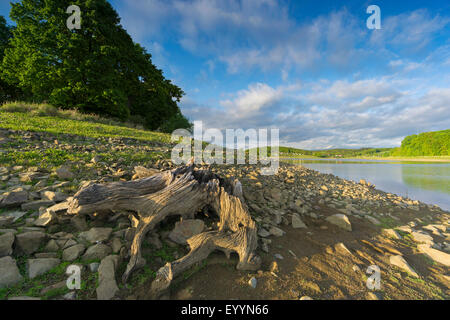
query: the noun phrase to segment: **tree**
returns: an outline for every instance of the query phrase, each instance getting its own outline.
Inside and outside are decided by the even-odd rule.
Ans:
[[[163,76],[162,72],[153,65],[150,55],[139,44],[135,44],[124,28],[120,24],[120,18],[112,6],[105,0],[23,0],[12,4],[11,19],[18,25],[13,32],[11,47],[7,49],[3,65],[3,76],[7,82],[21,87],[27,100],[41,101],[46,100],[57,107],[66,108],[73,108],[86,112],[115,117],[125,120],[131,115],[139,115],[145,118],[146,128],[158,129],[168,120],[180,112],[177,104],[184,93]],[[65,24],[69,15],[65,11],[71,5],[78,5],[81,10],[81,29],[69,30]]]
[[[4,17],[0,15],[0,65],[3,60],[5,51],[9,46],[9,42],[12,36],[12,27],[8,26]],[[7,83],[7,82],[0,78],[0,104],[8,100],[13,100],[18,98],[20,94],[20,90],[16,87]]]

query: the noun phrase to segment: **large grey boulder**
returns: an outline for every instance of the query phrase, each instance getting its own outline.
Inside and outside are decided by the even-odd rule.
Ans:
[[[108,300],[112,299],[119,290],[116,281],[115,275],[115,271],[119,263],[119,256],[115,255],[111,255],[104,258],[101,262],[98,270],[99,284],[96,290],[98,300]]]
[[[3,199],[0,203],[0,208],[7,207],[11,207],[18,206],[28,201],[28,191],[23,190],[21,191],[14,191],[5,193]]]
[[[15,239],[15,237],[14,233],[10,232],[2,235],[0,235],[0,258],[2,257],[11,255],[13,251],[12,247]]]
[[[202,220],[186,219],[188,220],[183,220],[176,223],[175,228],[171,231],[169,235],[169,239],[176,243],[181,244],[187,244],[186,240],[193,236],[198,234],[202,232],[204,228],[204,223]]]
[[[84,245],[82,244],[78,244],[73,246],[72,246],[64,250],[62,254],[63,261],[73,261],[77,259],[85,250],[86,249]]]
[[[32,231],[16,235],[16,248],[20,253],[24,253],[28,255],[29,255],[37,251],[43,242],[46,238],[46,234],[42,232],[38,231]]]
[[[111,247],[108,246],[100,243],[90,247],[87,250],[84,254],[82,258],[83,261],[100,260],[109,255],[112,251]]]
[[[347,231],[352,231],[352,227],[350,222],[347,216],[343,214],[334,214],[334,215],[327,217],[326,220],[327,221],[330,223],[335,225],[342,229],[346,230]]]
[[[0,259],[0,288],[3,288],[12,286],[20,282],[23,278],[20,274],[19,270],[14,259],[13,259],[9,256],[1,258]]]
[[[27,262],[27,270],[29,278],[34,278],[40,275],[44,274],[60,264],[60,259],[54,258],[39,258],[37,259],[29,259]]]
[[[408,273],[417,278],[419,278],[419,276],[410,266],[404,258],[400,255],[392,255],[389,260],[391,264],[398,267],[404,271]]]
[[[87,231],[80,233],[79,237],[91,243],[101,242],[104,241],[108,240],[112,232],[112,228],[102,228],[98,227],[100,228],[92,228],[88,231]]]

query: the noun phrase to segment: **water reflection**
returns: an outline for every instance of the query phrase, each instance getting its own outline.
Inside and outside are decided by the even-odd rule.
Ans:
[[[311,169],[324,173],[330,173],[345,179],[357,181],[363,179],[376,185],[378,189],[419,200],[427,203],[439,205],[443,209],[450,210],[450,163],[399,161],[395,161],[346,159],[332,160],[303,159],[299,160],[282,160],[290,163],[299,164]]]

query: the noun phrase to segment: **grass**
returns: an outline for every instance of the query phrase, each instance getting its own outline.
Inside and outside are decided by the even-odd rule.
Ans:
[[[35,111],[27,112],[28,105],[11,107],[11,104],[6,104],[0,107],[0,125],[2,128],[25,131],[42,132],[48,132],[56,135],[61,134],[72,134],[86,137],[97,138],[101,137],[126,138],[164,143],[170,143],[170,135],[162,133],[127,127],[123,124],[111,122],[110,124],[102,123],[101,118],[90,119],[90,120],[82,117],[76,118],[64,118],[60,114],[51,112],[49,113]],[[30,110],[35,110],[31,106]]]

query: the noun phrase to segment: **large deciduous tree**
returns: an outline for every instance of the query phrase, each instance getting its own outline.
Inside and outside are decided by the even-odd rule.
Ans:
[[[115,117],[125,120],[131,115],[144,117],[146,127],[152,129],[163,128],[167,122],[181,114],[178,104],[184,92],[165,78],[162,72],[153,65],[150,55],[140,45],[135,43],[120,23],[120,18],[112,6],[105,0],[23,0],[17,3],[13,3],[10,17],[16,24],[9,47],[5,51],[2,76],[11,85],[21,87],[27,100],[40,101],[47,101],[61,108],[75,108],[81,111]],[[77,5],[81,10],[81,29],[70,30],[65,23],[70,16],[65,12],[70,5]]]

